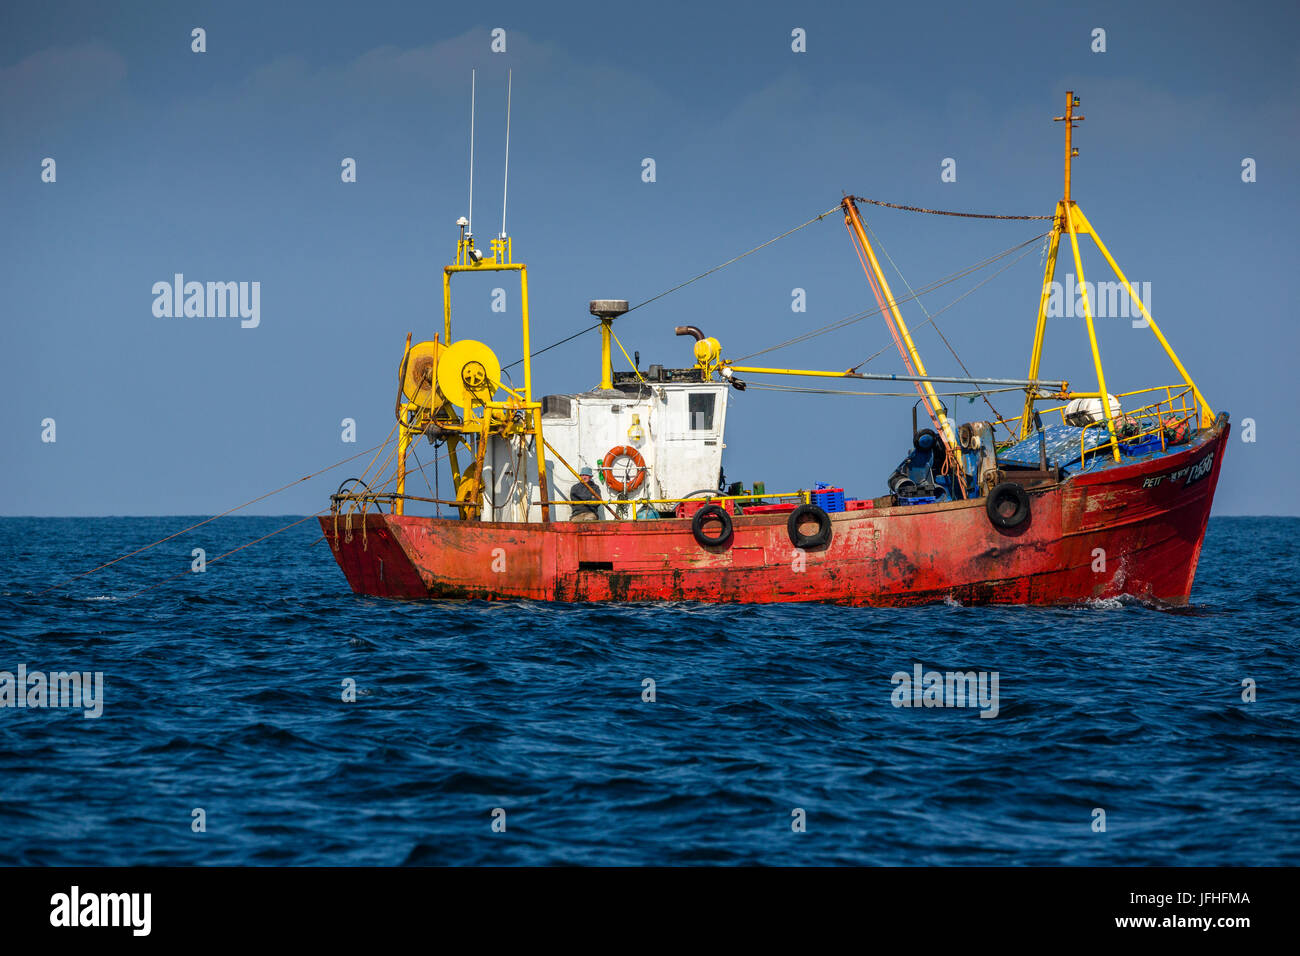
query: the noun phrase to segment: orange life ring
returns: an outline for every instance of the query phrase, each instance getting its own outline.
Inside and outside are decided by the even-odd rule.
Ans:
[[[644,459],[636,448],[629,446],[617,446],[610,449],[603,460],[602,470],[605,476],[606,483],[613,492],[630,492],[635,490],[643,484],[646,476],[646,468]],[[626,483],[614,476],[611,470],[613,462],[621,457],[626,457],[632,460],[638,469],[636,476],[630,481]]]

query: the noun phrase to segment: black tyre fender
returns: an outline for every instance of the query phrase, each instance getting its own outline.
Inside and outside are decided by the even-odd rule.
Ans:
[[[693,517],[691,527],[692,533],[697,543],[704,547],[711,547],[723,544],[731,538],[733,531],[733,523],[730,515],[721,506],[714,504],[707,504],[698,510]],[[717,520],[721,525],[721,532],[715,536],[707,534],[704,528],[705,523],[711,520]]]
[[[1006,481],[1000,483],[991,489],[986,498],[986,512],[993,526],[1003,529],[1011,529],[1019,526],[1030,518],[1030,499],[1028,494],[1020,484],[1014,482]],[[1009,503],[1015,506],[1012,511],[1004,513],[1004,508]]]
[[[831,520],[828,513],[815,504],[804,503],[794,509],[787,522],[787,530],[792,544],[798,549],[810,549],[823,547],[831,541],[832,533]],[[799,529],[801,523],[808,517],[814,518],[818,525],[817,531],[810,535],[802,534]]]

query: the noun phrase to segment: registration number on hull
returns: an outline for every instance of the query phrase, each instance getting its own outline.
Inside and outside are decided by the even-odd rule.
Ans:
[[[1166,475],[1153,476],[1144,479],[1142,487],[1147,488],[1156,487],[1166,480],[1172,483],[1176,482],[1180,479],[1184,479],[1184,487],[1191,485],[1204,478],[1211,472],[1214,460],[1214,452],[1211,452],[1198,461],[1190,465]]]

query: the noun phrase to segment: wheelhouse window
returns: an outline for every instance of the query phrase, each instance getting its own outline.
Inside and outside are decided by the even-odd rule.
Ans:
[[[716,394],[710,393],[689,393],[688,400],[689,426],[690,430],[712,430],[714,426],[714,419],[716,399]]]

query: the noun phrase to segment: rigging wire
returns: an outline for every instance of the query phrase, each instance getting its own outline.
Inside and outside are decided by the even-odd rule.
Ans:
[[[1043,233],[978,262],[973,265],[928,284],[912,295],[895,299],[896,305],[911,301],[972,274],[1038,241],[1049,233]],[[860,312],[804,333],[764,349],[743,356],[733,361],[740,362],[803,342],[840,329],[868,318],[883,314],[884,310],[878,308]],[[967,292],[943,308],[949,308],[971,292]],[[974,291],[986,283],[987,279],[969,291]],[[868,361],[881,353],[877,353],[864,361]],[[938,315],[942,310],[933,314]]]
[[[598,328],[600,324],[599,322],[565,338],[540,349],[530,353],[530,358],[534,358],[548,351],[566,343]],[[503,372],[510,368],[522,364],[524,360],[522,358],[502,367]]]
[[[37,593],[37,597],[66,586],[74,581],[111,566],[127,558],[141,553],[223,517],[234,513],[294,486],[363,456],[373,451],[381,450],[390,442],[391,432],[390,437],[381,444],[365,450],[305,476],[294,480],[278,488],[153,542],[91,569],[72,576]]]
[[[1049,220],[1056,219],[1055,215],[1040,215],[1034,216],[987,214],[948,211],[891,203],[859,196],[851,197],[856,201],[893,209],[945,216],[994,220]]]
[[[641,374],[638,367],[621,342],[611,328],[611,336],[628,362],[635,374],[639,382],[644,386],[649,384]]]
[[[638,309],[685,287],[722,269],[769,245],[829,216],[842,207],[838,204],[825,212],[719,265],[632,306],[628,312]],[[1003,220],[1050,220],[1055,216],[1019,216],[954,212],[890,203],[854,195],[853,200],[874,205],[908,211],[968,218]],[[600,323],[596,323],[529,354],[530,359],[567,343],[600,327]],[[810,335],[742,357],[739,362],[814,336]],[[971,269],[954,275],[949,281],[953,281],[996,260],[995,258],[989,262],[978,264]],[[845,325],[881,312],[877,310],[844,320]],[[503,371],[523,363],[522,358],[503,367]],[[922,290],[922,295],[945,283],[938,283]],[[1018,245],[1007,252],[1017,251]],[[1041,235],[1029,241],[1036,241]]]
[[[915,328],[920,329],[932,323],[933,319],[946,311],[975,292],[1020,261],[1033,250],[1027,249],[1021,255],[1004,266],[930,315],[932,316],[919,324]],[[882,354],[889,349],[890,345],[885,345],[859,363],[851,367],[849,371],[855,371]]]
[[[410,447],[411,454],[415,459],[417,463],[417,467],[415,470],[419,471],[431,495],[436,498],[437,496],[429,482],[428,477],[424,472],[424,467],[419,458],[414,442]],[[439,459],[435,458],[435,465]]]
[[[720,270],[816,222],[820,221],[841,207],[838,203],[836,206],[817,216],[719,265],[664,291],[629,308],[628,312],[633,311],[683,288],[688,285]]]
[[[881,310],[885,310],[887,305],[881,290],[889,290],[883,273],[870,250],[867,239],[857,233],[847,218],[845,223],[862,266],[870,282],[874,296]],[[906,330],[891,292],[890,311],[883,316],[906,368],[911,375],[924,372],[917,355],[915,366],[911,358],[916,353],[910,335]],[[930,384],[915,381],[914,386],[937,433],[951,439],[956,437],[945,417],[946,410]],[[947,473],[949,463],[956,465],[958,452],[945,441],[944,446],[945,458],[942,472]],[[957,474],[960,493],[964,499],[967,494],[964,467]],[[900,330],[906,340],[907,348],[900,339]],[[865,226],[865,217],[858,216],[859,221]],[[868,267],[866,259],[870,256],[872,267]]]
[[[872,397],[898,397],[909,398],[914,397],[915,392],[880,392],[849,389],[839,390],[800,386],[791,386],[769,383],[746,382],[747,389],[755,389],[814,394],[863,396]],[[974,399],[985,393],[981,391],[956,391],[952,392],[935,392],[936,396]],[[990,394],[1024,391],[1022,387],[1011,386],[986,390]]]
[[[330,513],[330,509],[322,509],[314,513],[252,540],[240,546],[215,557],[206,560],[206,564],[210,565],[224,558],[246,549],[251,546],[306,522],[314,518],[318,518]],[[188,574],[193,573],[190,571],[184,571],[164,577],[153,584],[132,593],[125,598],[127,601],[131,599],[156,588],[170,581]],[[419,463],[418,455],[415,457],[419,466],[415,469],[408,469],[408,475],[411,470],[420,470],[427,484],[429,479],[423,474],[425,467],[435,466],[446,459],[448,455],[444,454],[439,456],[433,461],[426,463]],[[188,531],[214,520],[223,515],[218,515],[211,518],[194,526],[190,529],[186,529],[169,537],[175,537]],[[395,470],[393,476],[387,480],[381,489],[386,488],[396,479],[396,472]],[[391,431],[390,436],[382,445],[377,446],[381,452],[391,441]],[[313,541],[312,546],[324,538],[324,534]],[[374,449],[368,449],[367,452],[363,452],[353,457],[359,457]],[[385,469],[387,466],[387,462],[392,458],[391,454],[385,461]],[[382,472],[375,477],[376,482],[382,476]],[[132,555],[125,555],[121,558],[115,559],[119,561]],[[162,539],[158,542],[154,543],[156,544],[169,539]],[[435,480],[438,473],[435,467]],[[316,476],[311,474],[308,478]],[[231,512],[226,512],[222,514],[228,514]],[[56,585],[57,588],[63,585]],[[439,496],[435,493],[435,498]],[[138,551],[131,554],[140,553]],[[322,472],[318,472],[314,474],[319,474]],[[146,548],[139,550],[148,550]],[[255,501],[261,499],[253,499]],[[108,563],[116,563],[116,561]],[[88,574],[92,572],[84,572]],[[337,464],[342,464],[342,461]],[[305,478],[299,481],[306,480]],[[106,565],[100,567],[106,567]],[[153,545],[147,546],[152,547]]]
[[[917,298],[917,305],[925,316],[928,322],[939,336],[967,377],[972,377],[970,372],[936,322],[921,300]],[[881,242],[871,229],[864,216],[862,220],[863,225],[907,289],[910,295],[914,293],[910,284]],[[975,387],[994,417],[994,421],[1001,421],[1003,417],[977,384]]]
[[[328,513],[328,508],[293,522],[213,558],[206,559],[205,566],[213,564],[229,556],[280,533]],[[130,600],[175,579],[193,573],[187,569],[164,578],[127,596],[125,600]]]
[[[756,246],[751,249],[708,270],[632,306],[626,311],[629,313],[681,289],[726,267],[806,227],[822,220],[841,207],[837,206],[799,225]],[[530,354],[530,358],[535,357],[600,327],[600,323],[597,323]],[[522,358],[503,367],[503,370],[523,363]]]

